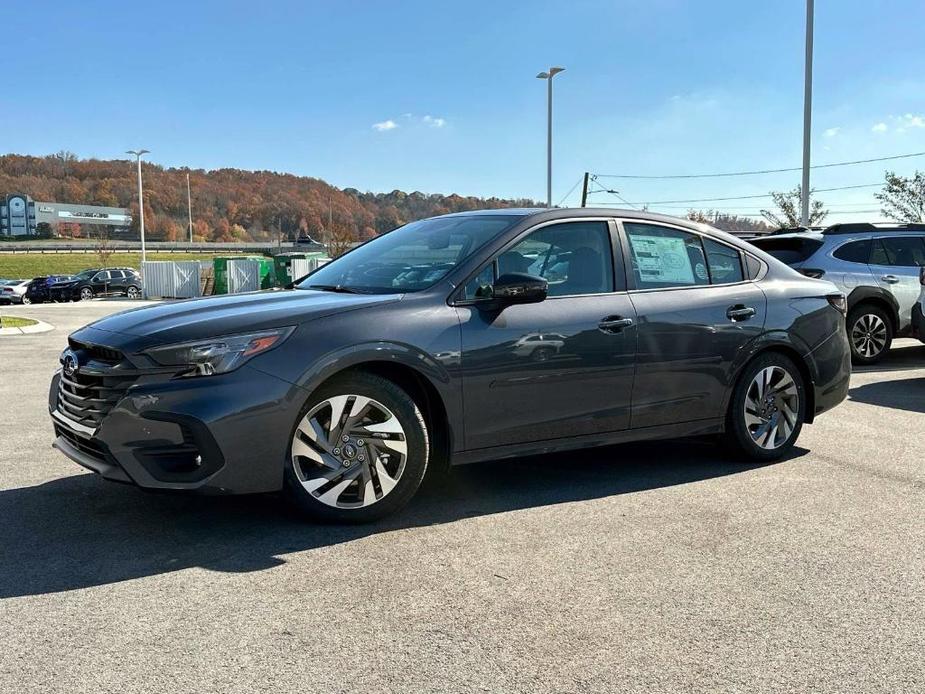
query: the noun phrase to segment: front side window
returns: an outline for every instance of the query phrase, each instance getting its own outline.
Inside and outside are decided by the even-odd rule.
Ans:
[[[707,262],[699,235],[671,228],[634,222],[623,222],[630,246],[632,268],[638,288],[645,289],[709,285],[710,280]]]
[[[464,298],[470,300],[490,296],[490,284],[499,276],[511,273],[522,273],[544,278],[548,283],[548,297],[606,293],[614,290],[613,260],[609,228],[605,221],[567,222],[548,225],[530,234],[502,253],[464,287]]]
[[[919,237],[910,236],[906,237],[891,237],[874,240],[870,263],[876,265],[886,265],[900,267],[915,267],[925,265],[925,240]]]
[[[475,215],[439,217],[414,222],[376,238],[351,252],[324,265],[295,286],[299,289],[322,289],[377,294],[414,292],[428,288],[446,276],[451,270],[490,240],[520,220],[516,215]]]

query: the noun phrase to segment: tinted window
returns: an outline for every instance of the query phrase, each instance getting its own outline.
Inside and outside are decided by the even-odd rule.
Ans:
[[[758,259],[746,254],[746,262],[748,270],[748,275],[749,279],[756,279],[761,272],[762,264]]]
[[[925,265],[925,242],[919,237],[907,236],[909,237],[890,237],[875,240],[871,257],[870,263],[877,265],[888,265],[900,267],[913,267]]]
[[[98,273],[94,276],[93,281],[101,282],[109,280],[109,275],[108,271],[103,271]]]
[[[317,287],[339,287],[365,293],[398,293],[418,291],[433,285],[476,250],[520,219],[513,215],[475,215],[440,217],[418,221],[382,235],[345,255],[326,264],[296,286],[302,290]]]
[[[122,271],[116,270],[111,270],[110,272],[109,270],[110,278],[113,279],[121,279],[124,275]]]
[[[793,237],[789,238],[773,238],[753,239],[748,241],[758,248],[779,260],[789,265],[801,263],[814,254],[823,244],[822,240],[811,238]]]
[[[712,284],[725,284],[739,282],[744,280],[740,253],[735,249],[705,237],[703,243],[706,254]]]
[[[487,295],[486,283],[501,275],[511,273],[524,273],[545,278],[549,282],[548,296],[565,296],[598,293],[613,291],[613,264],[609,228],[605,222],[571,222],[549,225],[532,233],[501,254],[474,279],[467,283],[464,294],[469,299]]]
[[[710,284],[706,260],[699,235],[665,227],[629,222],[624,222],[624,228],[627,233],[632,256],[631,261],[637,285],[641,289],[704,285]]]
[[[870,240],[861,240],[847,243],[836,249],[833,253],[833,257],[849,262],[860,263],[867,264],[870,256],[871,244]]]

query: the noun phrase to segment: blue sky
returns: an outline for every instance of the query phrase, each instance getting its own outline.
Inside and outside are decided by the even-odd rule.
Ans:
[[[134,146],[150,148],[152,160],[165,165],[267,169],[316,176],[339,186],[378,191],[400,190],[545,198],[545,85],[533,75],[553,64],[567,67],[556,79],[554,203],[559,201],[587,170],[600,173],[674,174],[799,166],[801,154],[804,1],[681,0],[544,2],[261,2],[8,2],[1,63],[10,85],[0,95],[0,151],[39,154],[68,149],[83,157],[115,158]],[[813,160],[822,163],[925,151],[925,4],[918,0],[816,0]],[[796,185],[797,174],[689,181],[606,181],[631,202],[759,194]],[[883,163],[815,171],[812,186],[822,188],[881,182]],[[872,217],[848,211],[876,209],[872,188],[820,194],[842,220]],[[764,200],[711,203],[714,207],[756,215]],[[900,174],[925,168],[924,157],[893,163]],[[686,205],[652,207],[680,214]],[[564,202],[577,204],[577,191]]]

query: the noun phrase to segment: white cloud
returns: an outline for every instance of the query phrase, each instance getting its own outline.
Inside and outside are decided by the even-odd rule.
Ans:
[[[380,132],[391,130],[397,128],[398,126],[393,120],[389,119],[384,121],[372,124],[372,128]]]
[[[922,116],[909,113],[893,119],[897,122],[897,132],[905,132],[906,129],[913,128],[925,128],[925,120]]]
[[[870,129],[874,132],[885,132],[889,129],[885,122],[880,122],[876,124]]]
[[[840,127],[832,127],[824,130],[823,135],[828,138],[834,137],[838,134],[841,129]]]
[[[432,127],[438,128],[442,128],[446,123],[444,118],[437,117],[433,117],[429,115],[425,115],[422,120],[426,124]]]

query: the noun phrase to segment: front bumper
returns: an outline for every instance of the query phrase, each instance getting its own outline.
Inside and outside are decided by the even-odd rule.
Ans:
[[[188,490],[214,494],[266,492],[281,489],[290,434],[306,394],[300,388],[245,365],[232,373],[211,377],[140,382],[130,386],[95,428],[76,421],[65,407],[59,406],[60,370],[52,380],[48,402],[56,437],[54,447],[79,464],[110,480],[135,484],[148,489]]]

